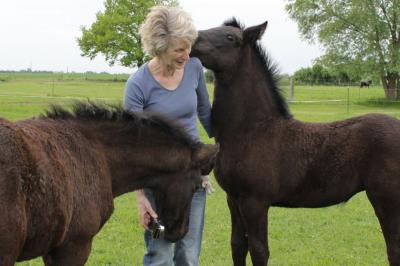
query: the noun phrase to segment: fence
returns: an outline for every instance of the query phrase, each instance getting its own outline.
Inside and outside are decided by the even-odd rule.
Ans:
[[[129,76],[124,74],[117,77],[119,82],[115,82],[115,75],[109,74],[80,74],[30,73],[0,73],[0,78],[4,78],[4,81],[0,81],[0,116],[5,117],[11,115],[17,119],[24,117],[24,111],[28,105],[44,108],[51,103],[65,104],[75,99],[87,99],[111,102],[121,102],[125,83],[121,80]],[[311,117],[317,118],[313,121],[327,121],[372,112],[384,113],[400,117],[400,102],[389,101],[385,99],[385,94],[382,87],[374,84],[367,88],[362,88],[358,85],[351,86],[317,85],[306,85],[292,84],[293,91],[288,80],[280,84],[292,112],[296,118],[307,120]],[[209,84],[209,95],[213,95],[213,85]],[[20,110],[20,114],[15,116],[16,110]]]
[[[311,85],[297,85],[292,83],[282,86],[284,94],[294,115],[308,120],[307,114],[313,117],[320,115],[323,121],[335,120],[335,117],[343,118],[373,112],[384,113],[398,117],[400,117],[400,102],[387,100],[385,97],[385,92],[381,86],[371,86],[368,88],[361,88],[358,86],[339,86]]]

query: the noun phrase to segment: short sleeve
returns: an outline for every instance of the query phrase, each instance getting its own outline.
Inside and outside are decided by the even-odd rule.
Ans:
[[[142,112],[145,104],[145,97],[142,89],[138,82],[137,83],[133,77],[129,78],[126,84],[124,96],[124,109],[128,111],[135,112]]]

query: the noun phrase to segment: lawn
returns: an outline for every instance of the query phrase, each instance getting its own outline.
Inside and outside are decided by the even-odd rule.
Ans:
[[[385,246],[378,222],[364,193],[359,193],[347,203],[326,208],[316,209],[297,209],[271,208],[269,214],[269,223],[270,265],[387,265]],[[65,105],[71,104],[74,99],[100,101],[110,103],[121,103],[123,94],[125,76],[63,74],[21,75],[0,73],[0,116],[14,121],[38,115],[50,104],[55,103]],[[333,121],[371,112],[385,113],[400,118],[400,104],[383,101],[383,90],[377,86],[362,90],[356,87],[297,86],[295,90],[295,99],[289,105],[296,119],[315,122]],[[138,224],[134,195],[130,193],[115,199],[115,213],[95,239],[88,265],[141,265],[141,258],[145,250],[142,238],[142,230]],[[232,265],[230,257],[230,218],[224,191],[214,182],[217,192],[207,198],[206,220],[200,265],[214,265],[219,266]],[[41,258],[27,262],[18,263],[17,266],[43,265]],[[201,130],[201,139],[206,142],[212,142]],[[283,87],[285,94],[289,88]],[[210,92],[213,85],[209,85]]]

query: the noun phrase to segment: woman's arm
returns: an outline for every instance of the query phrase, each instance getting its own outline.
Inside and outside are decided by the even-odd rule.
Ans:
[[[124,109],[128,111],[135,112],[143,112],[145,101],[144,93],[134,78],[130,78],[127,82],[125,89],[124,98]],[[145,195],[143,189],[135,190],[137,207],[139,212],[139,221],[142,226],[146,229],[148,229],[148,225],[151,217],[157,218],[157,214],[153,209],[149,201]]]
[[[213,135],[211,131],[211,107],[208,93],[205,81],[205,79],[202,64],[201,66],[200,60],[198,65],[199,67],[198,71],[199,75],[198,86],[196,90],[197,96],[197,108],[198,116],[200,121],[207,133],[209,137],[213,137]]]

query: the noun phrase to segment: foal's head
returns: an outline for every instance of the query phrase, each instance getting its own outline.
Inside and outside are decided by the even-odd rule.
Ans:
[[[250,27],[245,29],[234,17],[232,20],[225,22],[222,26],[201,31],[199,31],[198,38],[192,49],[191,55],[199,58],[204,66],[216,72],[222,72],[233,68],[238,65],[240,60],[243,55],[243,48],[247,46],[254,46],[256,43],[262,36],[267,26],[267,21],[257,26]]]
[[[89,146],[91,150],[97,150],[101,156],[105,155],[111,176],[113,193],[114,197],[139,188],[149,188],[154,191],[159,217],[165,226],[165,238],[171,241],[176,241],[182,238],[187,232],[191,200],[194,192],[201,184],[201,174],[208,174],[212,169],[218,149],[218,145],[206,145],[192,140],[181,127],[166,119],[156,115],[128,113],[119,106],[107,106],[95,103],[78,102],[72,107],[72,111],[59,106],[53,106],[43,118],[53,120],[69,121],[68,126],[84,132],[85,140],[80,141],[81,149],[86,149],[82,146]]]
[[[246,28],[238,23],[236,19],[234,18],[229,21],[225,22],[222,26],[201,31],[199,31],[198,38],[192,49],[191,55],[199,58],[204,66],[214,72],[216,85],[214,90],[213,119],[215,128],[221,127],[223,122],[226,121],[226,114],[222,111],[216,112],[216,102],[232,103],[227,105],[231,114],[235,113],[235,121],[241,121],[250,115],[256,120],[271,116],[290,118],[291,116],[284,98],[278,86],[279,76],[279,72],[276,64],[272,61],[258,41],[264,33],[267,26],[267,22],[254,26]],[[228,92],[232,98],[226,97]],[[245,99],[240,105],[238,101]]]
[[[153,189],[158,207],[158,214],[165,226],[165,238],[171,241],[176,241],[183,237],[187,233],[188,229],[189,219],[191,200],[195,191],[201,186],[201,174],[208,174],[213,166],[218,149],[218,145],[207,145],[199,143],[193,150],[189,165],[181,170],[167,174],[165,177],[166,182],[163,183],[162,186],[158,186]]]

